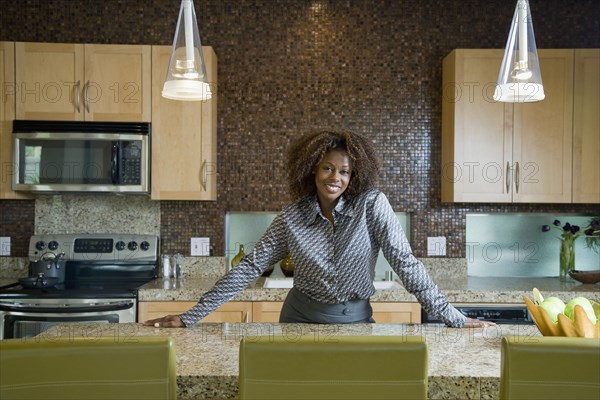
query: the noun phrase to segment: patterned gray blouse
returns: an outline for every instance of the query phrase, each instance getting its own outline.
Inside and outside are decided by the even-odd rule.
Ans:
[[[450,304],[427,273],[422,263],[414,257],[407,239],[385,195],[374,188],[348,201],[341,197],[333,213],[334,224],[330,223],[321,213],[316,196],[311,196],[286,206],[274,220],[252,251],[202,296],[197,305],[179,316],[187,327],[192,326],[222,304],[234,297],[261,275],[264,270],[281,260],[290,252],[295,265],[294,284],[297,289],[317,301],[332,304],[357,299],[367,299],[375,293],[373,282],[377,257],[380,249],[394,271],[398,274],[406,289],[415,296],[427,312],[439,318],[448,326],[462,327],[467,319]]]

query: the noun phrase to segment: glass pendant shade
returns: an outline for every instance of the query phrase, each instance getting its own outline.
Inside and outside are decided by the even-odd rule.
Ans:
[[[494,100],[502,102],[533,102],[543,100],[545,96],[542,81],[529,5],[527,0],[518,0],[508,38],[494,95]]]
[[[169,99],[199,101],[211,99],[212,95],[208,82],[194,7],[192,0],[182,0],[168,68],[162,92],[162,96]]]

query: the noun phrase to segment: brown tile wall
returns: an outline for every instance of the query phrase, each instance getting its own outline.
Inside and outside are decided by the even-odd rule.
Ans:
[[[441,61],[454,48],[503,48],[516,2],[501,0],[428,1],[382,0],[195,0],[202,43],[213,46],[218,57],[219,84],[218,123],[219,182],[217,202],[161,202],[161,233],[164,249],[189,254],[189,237],[211,236],[213,255],[223,255],[224,212],[229,211],[277,211],[287,201],[283,150],[292,139],[312,129],[351,129],[373,137],[384,163],[379,185],[397,211],[412,212],[412,243],[416,256],[426,255],[426,236],[448,236],[448,256],[464,257],[465,216],[466,212],[590,212],[598,208],[590,205],[480,205],[440,203]],[[94,1],[72,0],[0,0],[0,40],[63,42],[171,44],[179,6],[178,0],[112,0]],[[600,47],[599,8],[597,0],[532,0],[531,8],[538,48]],[[25,256],[26,237],[33,232],[33,201],[0,201],[0,235],[16,236],[15,256]]]

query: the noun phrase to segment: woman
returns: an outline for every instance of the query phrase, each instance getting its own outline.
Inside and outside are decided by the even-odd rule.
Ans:
[[[370,141],[361,135],[349,132],[333,132],[325,131],[306,135],[292,145],[288,152],[288,174],[291,192],[294,202],[284,207],[249,254],[203,295],[196,306],[181,315],[172,315],[147,321],[143,324],[159,327],[190,327],[221,305],[234,297],[256,279],[270,266],[280,261],[290,252],[295,265],[294,286],[287,295],[280,316],[280,322],[331,323],[355,323],[374,322],[369,299],[375,292],[373,282],[376,260],[380,249],[409,292],[415,295],[427,312],[436,316],[450,327],[475,327],[489,325],[493,323],[466,318],[449,303],[429,276],[422,263],[413,256],[407,239],[385,195],[375,188],[380,161]]]

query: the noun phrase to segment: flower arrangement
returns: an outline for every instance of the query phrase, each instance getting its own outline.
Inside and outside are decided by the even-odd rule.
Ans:
[[[559,275],[562,280],[566,279],[570,271],[575,270],[575,249],[574,244],[576,239],[583,236],[586,236],[586,246],[596,252],[600,252],[600,217],[592,217],[586,227],[582,231],[580,226],[572,225],[568,222],[561,227],[561,221],[555,220],[551,226],[547,225],[542,225],[542,231],[547,232],[554,228],[563,232],[559,238],[561,242],[559,266],[560,264]]]
[[[586,239],[586,246],[591,249],[595,251],[596,253],[600,253],[600,216],[595,216],[597,217],[592,217],[587,228],[584,232],[586,236],[585,241]]]

